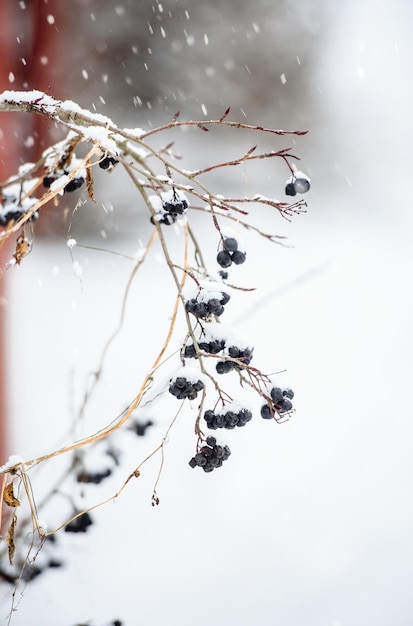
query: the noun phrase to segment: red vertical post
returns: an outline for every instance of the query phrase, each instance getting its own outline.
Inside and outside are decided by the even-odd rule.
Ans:
[[[64,67],[65,33],[67,29],[68,12],[65,7],[69,4],[58,0],[36,0],[19,2],[15,0],[0,0],[0,92],[8,89],[13,90],[39,89],[45,91],[58,98],[68,98],[67,94],[60,89],[64,84]],[[55,128],[40,117],[32,114],[6,113],[0,115],[0,181],[4,182],[8,177],[15,173],[21,163],[37,159],[48,144],[54,141]],[[7,275],[3,274],[2,269],[12,253],[13,242],[6,241],[0,248],[0,464],[4,463],[9,454],[7,420],[7,401],[10,382],[7,375],[6,330],[6,318],[9,307],[7,297]],[[27,141],[30,136],[35,141]]]

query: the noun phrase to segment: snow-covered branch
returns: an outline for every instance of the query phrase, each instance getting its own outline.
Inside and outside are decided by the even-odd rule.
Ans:
[[[131,183],[131,192],[146,212],[152,233],[140,259],[136,259],[126,287],[119,325],[103,345],[100,363],[77,411],[76,421],[81,423],[85,409],[98,385],[107,360],[107,350],[122,328],[127,298],[131,284],[138,279],[138,269],[153,259],[152,248],[157,239],[176,295],[167,312],[168,330],[160,343],[157,357],[147,368],[126,408],[117,416],[107,415],[99,431],[32,459],[11,458],[0,470],[4,477],[0,498],[13,511],[5,548],[9,555],[11,574],[0,564],[0,574],[14,582],[27,567],[28,553],[35,559],[46,538],[64,528],[68,532],[86,532],[93,522],[90,512],[121,494],[132,479],[139,476],[150,457],[160,454],[161,460],[151,499],[152,505],[159,505],[158,485],[163,466],[163,452],[167,436],[181,410],[195,400],[194,416],[195,444],[188,466],[210,472],[221,467],[231,454],[229,447],[208,431],[244,427],[253,417],[254,411],[243,396],[245,389],[252,391],[259,403],[258,416],[276,423],[284,422],[293,412],[293,391],[253,365],[254,347],[237,329],[222,321],[231,307],[231,296],[236,289],[247,297],[251,290],[237,285],[237,278],[229,280],[229,272],[248,261],[248,251],[240,232],[242,228],[270,241],[279,242],[283,239],[272,233],[266,233],[252,207],[262,205],[289,220],[306,209],[306,202],[266,197],[262,194],[239,196],[225,195],[213,189],[210,180],[216,170],[230,174],[237,166],[277,159],[288,175],[284,189],[278,191],[289,197],[309,191],[311,179],[293,165],[297,159],[288,147],[260,150],[257,145],[228,160],[222,160],[218,144],[215,162],[188,170],[180,166],[168,142],[161,150],[151,144],[151,137],[184,126],[206,131],[210,128],[230,127],[234,132],[269,136],[278,139],[284,135],[304,135],[305,131],[282,131],[228,120],[229,108],[217,119],[198,121],[180,121],[178,112],[168,123],[151,130],[121,128],[106,116],[85,110],[72,101],[60,101],[40,91],[7,91],[0,95],[0,114],[15,111],[40,114],[67,129],[67,137],[43,151],[37,162],[24,164],[12,177],[0,184],[0,244],[13,236],[17,235],[15,252],[4,270],[21,263],[29,252],[44,205],[60,196],[76,192],[81,194],[68,223],[66,242],[77,274],[75,255],[77,242],[72,236],[72,222],[82,199],[96,201],[94,173],[97,167],[110,173],[117,165],[124,168]],[[166,396],[170,401],[174,417],[161,442],[134,468],[130,468],[128,477],[110,498],[98,499],[83,509],[74,508],[69,517],[60,519],[57,526],[46,529],[37,518],[43,505],[56,495],[56,485],[39,503],[35,483],[30,477],[33,469],[58,457],[68,458],[68,463],[59,481],[60,493],[65,484],[68,492],[75,492],[79,483],[100,484],[114,471],[120,462],[119,453],[107,452],[104,467],[91,471],[87,456],[109,444],[112,436],[132,420],[144,401],[155,404]],[[201,213],[214,229],[215,263],[207,265],[203,249],[212,243],[203,239],[192,223],[193,212]],[[173,224],[181,240],[180,256],[171,253],[167,230]],[[179,323],[183,323],[186,334],[177,353],[171,346]],[[29,525],[37,534],[39,542],[28,550],[24,543]],[[176,363],[166,385],[159,372],[168,371],[171,361]],[[20,502],[26,501],[26,517],[20,514]],[[78,156],[80,145],[87,149]],[[108,455],[114,462],[108,467]]]

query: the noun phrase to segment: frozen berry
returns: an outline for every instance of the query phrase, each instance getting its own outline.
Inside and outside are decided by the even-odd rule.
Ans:
[[[106,156],[106,157],[102,159],[99,163],[99,167],[104,170],[111,170],[119,161],[113,157],[111,156]]]
[[[228,251],[229,252],[233,252],[238,250],[238,243],[236,239],[232,237],[229,237],[224,239],[223,244],[224,250]]]
[[[269,405],[268,404],[264,404],[261,408],[261,417],[265,419],[272,419],[274,416]]]
[[[309,191],[311,185],[310,181],[307,177],[301,176],[296,178],[294,185],[296,192],[301,194]]]
[[[227,251],[226,250],[222,250],[218,252],[216,260],[219,265],[224,268],[227,268],[231,266],[232,262],[231,254]]]
[[[91,517],[88,512],[85,512],[80,515],[68,523],[65,527],[65,532],[79,533],[80,532],[86,532],[88,527],[93,524]]]
[[[273,387],[271,390],[270,394],[273,401],[275,403],[282,401],[284,398],[283,392],[281,388],[277,387]]]
[[[130,429],[134,431],[137,436],[145,436],[146,432],[146,430],[154,424],[153,420],[148,420],[144,422],[142,422],[138,420],[137,420],[131,424]]]
[[[43,178],[43,186],[46,188],[50,188],[51,184],[56,180],[57,180],[57,176],[49,175],[48,175]]]
[[[232,255],[232,261],[235,265],[239,265],[244,263],[246,259],[246,253],[239,250],[236,250]]]
[[[100,472],[90,473],[84,470],[78,473],[76,477],[77,482],[82,483],[86,483],[99,484],[113,473],[110,468],[105,469]]]
[[[282,401],[277,404],[280,413],[284,413],[292,410],[293,406],[292,402],[288,398],[284,398]]]
[[[76,177],[68,182],[66,186],[64,188],[64,193],[69,192],[69,193],[78,189],[82,187],[85,183],[85,179],[82,177]]]
[[[292,400],[294,397],[294,392],[292,389],[288,388],[284,388],[282,393],[284,394],[282,395]]]
[[[295,186],[293,182],[290,182],[289,184],[288,182],[285,188],[285,194],[289,196],[295,196],[297,193]]]

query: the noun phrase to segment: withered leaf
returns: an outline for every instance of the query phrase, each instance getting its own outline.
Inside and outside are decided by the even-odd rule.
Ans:
[[[20,503],[19,499],[15,497],[13,487],[13,483],[9,483],[6,487],[5,486],[3,498],[4,496],[4,501],[7,505],[11,507],[15,507],[20,506],[21,503]]]
[[[12,565],[13,560],[15,551],[15,544],[14,540],[15,534],[15,529],[17,521],[17,518],[15,514],[14,514],[9,528],[8,531],[6,540],[8,548],[8,553],[10,565]]]

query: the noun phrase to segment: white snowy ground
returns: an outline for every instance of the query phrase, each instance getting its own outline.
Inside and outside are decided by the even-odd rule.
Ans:
[[[309,212],[288,225],[276,217],[273,231],[288,235],[294,249],[276,247],[248,238],[248,262],[236,270],[240,283],[259,286],[255,295],[240,294],[227,307],[226,318],[254,340],[255,361],[265,372],[287,368],[289,384],[296,390],[294,419],[280,426],[257,417],[243,429],[225,434],[233,454],[224,467],[208,475],[186,464],[193,451],[192,418],[187,412],[178,419],[165,449],[165,465],[158,489],[160,506],[152,508],[150,500],[159,460],[147,464],[119,499],[94,513],[95,524],[86,535],[62,535],[60,548],[68,566],[40,577],[26,588],[12,625],[70,626],[88,620],[99,625],[117,617],[127,626],[192,625],[259,626],[410,626],[413,619],[413,567],[411,474],[413,469],[411,279],[413,267],[410,183],[411,92],[408,85],[412,48],[403,25],[408,21],[407,3],[399,3],[393,13],[380,6],[382,26],[376,31],[360,7],[357,28],[352,11],[330,36],[335,43],[317,75],[326,116],[317,126],[305,163],[313,178]],[[126,260],[78,251],[83,271],[83,288],[72,272],[70,255],[63,242],[43,242],[11,275],[10,345],[15,451],[29,458],[53,447],[69,422],[72,388],[79,395],[83,373],[96,365],[102,341],[116,324],[122,291],[130,266]],[[158,324],[170,314],[169,297],[158,290],[158,277],[144,270],[140,284],[132,294],[124,333],[110,353],[97,399],[91,403],[101,417],[114,416],[134,394],[141,373],[155,356]],[[121,469],[109,482],[109,494],[161,439],[173,415],[163,405],[147,438],[119,435],[118,445],[129,443]],[[124,249],[133,253],[139,245],[128,238]],[[3,621],[9,607],[2,598],[0,616]],[[102,492],[92,486],[86,490],[91,499]]]

